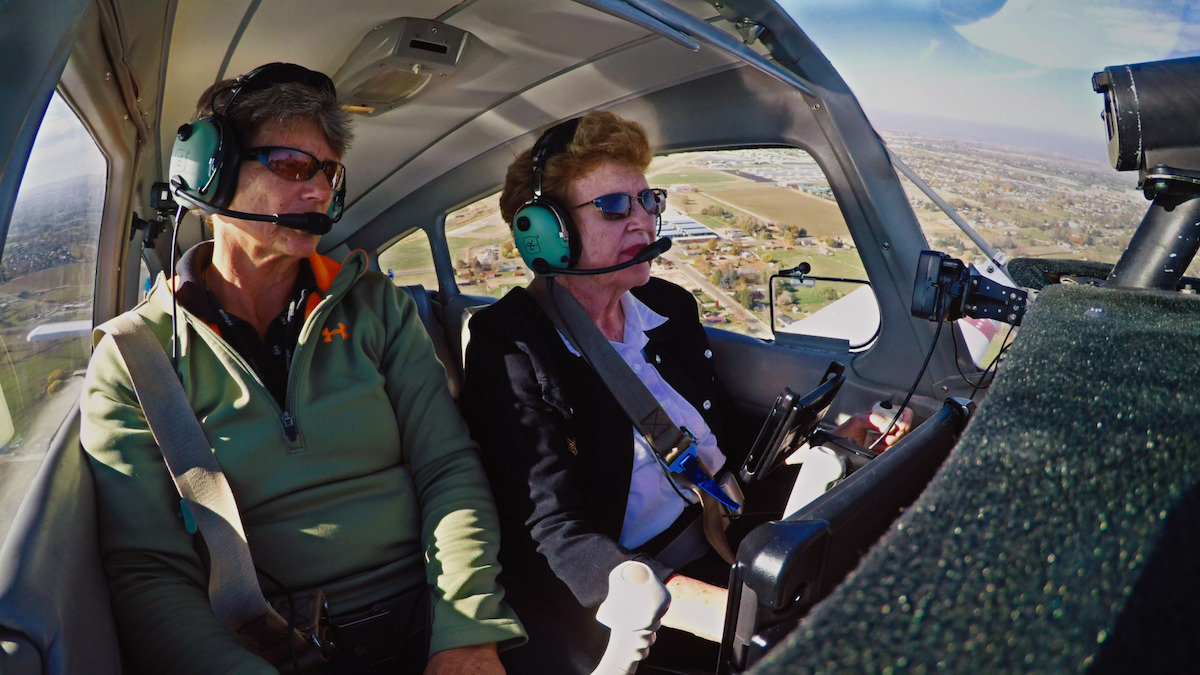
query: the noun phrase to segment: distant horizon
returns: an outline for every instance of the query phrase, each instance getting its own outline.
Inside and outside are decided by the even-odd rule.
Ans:
[[[22,179],[20,191],[30,190],[78,176],[107,177],[107,162],[93,139],[75,114],[56,92],[51,98],[27,162]]]
[[[1170,0],[956,0],[778,0],[837,69],[877,128],[916,131],[1038,149],[1108,165],[1106,132],[1100,119],[1104,99],[1092,89],[1092,74],[1107,67],[1200,55],[1200,7]]]
[[[873,126],[881,132],[894,132],[950,138],[956,140],[1023,148],[1046,154],[1063,155],[1086,162],[1112,168],[1108,158],[1106,131],[1098,118],[1096,124],[1096,138],[1093,142],[1077,136],[1067,136],[1054,132],[968,120],[891,111],[878,111],[867,115]]]

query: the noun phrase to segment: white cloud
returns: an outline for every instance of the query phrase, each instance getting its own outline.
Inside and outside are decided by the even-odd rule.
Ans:
[[[22,188],[28,188],[83,175],[105,175],[107,169],[105,160],[94,141],[70,108],[55,94],[52,98],[42,122],[22,179]]]
[[[1158,3],[1132,0],[1092,0],[1087,4],[1072,0],[1009,0],[1001,11],[991,17],[955,29],[976,46],[1039,65],[1066,68],[1099,70],[1105,66],[1159,60],[1177,53],[1200,49],[1194,38],[1194,31],[1187,30],[1176,10]]]
[[[1034,80],[1045,75],[1047,70],[1041,67],[1034,67],[1029,69],[955,78],[948,79],[944,82],[948,85],[956,87],[960,86],[992,85],[1002,82],[1029,80]]]
[[[935,38],[930,40],[929,44],[925,49],[921,50],[917,57],[917,63],[925,64],[937,58],[937,53],[941,43],[940,39]]]
[[[993,15],[963,26],[950,26],[929,2],[896,0],[848,0],[856,9],[848,13],[843,3],[826,0],[784,0],[803,29],[821,46],[855,93],[868,115],[889,113],[999,125],[1087,141],[1104,139],[1099,113],[1104,101],[1091,90],[1091,74],[1107,66],[1200,54],[1200,27],[1187,8],[1199,5],[1200,0],[1009,0]]]
[[[778,0],[781,6],[794,16],[799,8],[806,12],[831,10],[836,12],[859,11],[866,9],[871,11],[888,10],[913,11],[919,12],[930,11],[936,4],[936,0]]]

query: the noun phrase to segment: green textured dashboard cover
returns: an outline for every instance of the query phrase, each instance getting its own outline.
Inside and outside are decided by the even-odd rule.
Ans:
[[[839,588],[813,610],[785,644],[763,659],[757,672],[1038,671],[1170,672],[1195,667],[1200,643],[1200,297],[1175,293],[1117,291],[1085,286],[1051,286],[1035,301],[994,387],[938,475]]]

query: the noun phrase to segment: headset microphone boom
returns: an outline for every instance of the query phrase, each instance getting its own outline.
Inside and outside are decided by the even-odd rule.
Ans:
[[[615,265],[589,269],[577,269],[551,266],[542,258],[536,258],[531,265],[533,271],[543,276],[566,275],[597,275],[610,273],[622,270],[632,266],[648,262],[670,249],[673,241],[665,236],[642,248],[631,260]]]
[[[226,209],[200,199],[186,191],[182,180],[177,176],[172,176],[171,191],[175,197],[197,208],[228,217],[263,222],[267,222],[317,235],[327,234],[332,228],[333,220],[327,213],[312,212],[288,214],[259,214]]]
[[[344,175],[339,185],[332,185],[334,193],[326,213],[274,214],[255,214],[228,209],[236,190],[240,163],[245,159],[235,128],[229,119],[229,113],[240,96],[281,84],[301,83],[322,91],[336,101],[336,93],[333,82],[325,75],[294,64],[272,63],[260,67],[236,79],[226,88],[212,95],[210,113],[178,127],[171,153],[168,172],[172,194],[179,200],[205,211],[239,219],[267,222],[317,235],[327,234],[341,217],[345,205],[346,189]],[[228,96],[220,106],[217,102],[218,94],[228,92]]]

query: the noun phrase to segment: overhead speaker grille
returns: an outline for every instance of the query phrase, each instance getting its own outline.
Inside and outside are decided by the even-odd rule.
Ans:
[[[377,27],[365,36],[333,78],[343,103],[349,111],[370,116],[381,114],[398,106],[415,96],[433,82],[443,81],[455,71],[466,48],[469,34],[446,24],[418,18],[397,18]]]

